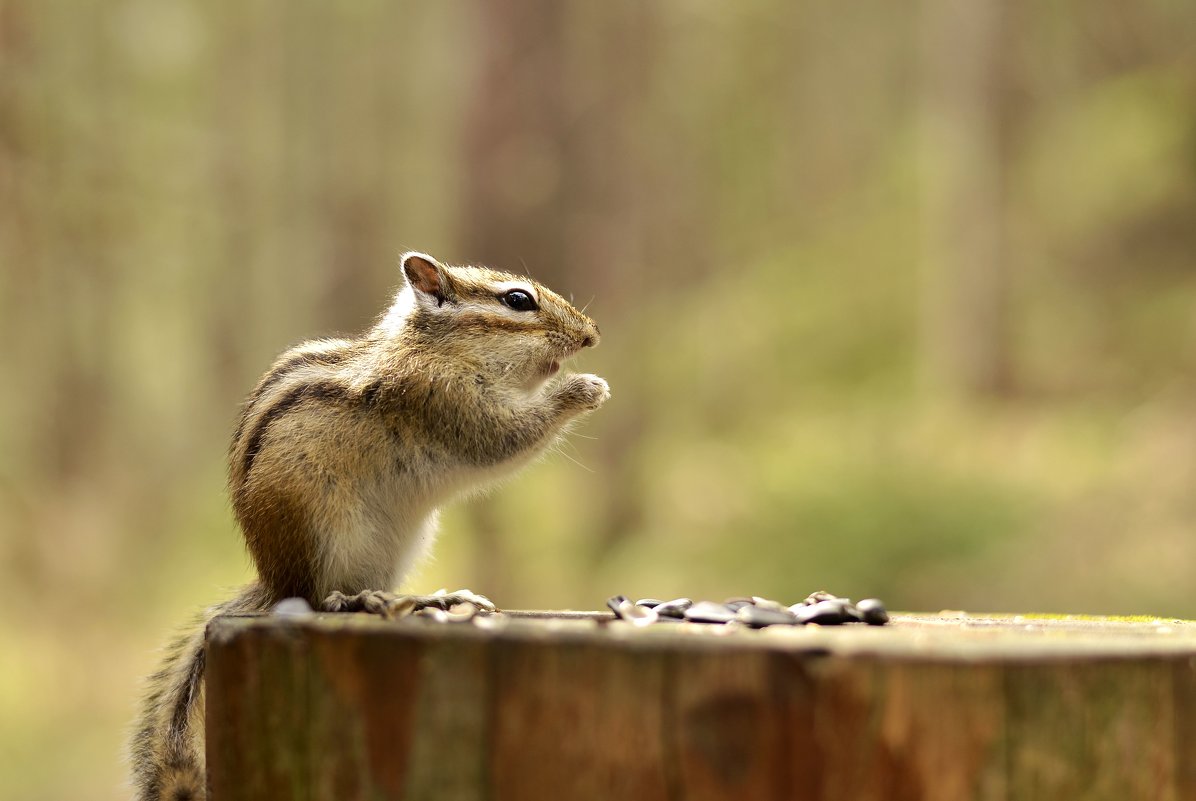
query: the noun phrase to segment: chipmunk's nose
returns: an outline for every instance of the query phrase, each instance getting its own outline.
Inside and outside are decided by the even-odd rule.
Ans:
[[[580,347],[583,348],[596,346],[600,339],[600,332],[597,325],[590,321],[587,332],[581,341]]]

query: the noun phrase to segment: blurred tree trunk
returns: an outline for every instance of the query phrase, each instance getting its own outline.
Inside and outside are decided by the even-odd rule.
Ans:
[[[946,0],[923,0],[923,102],[924,276],[923,353],[931,382],[962,395],[1002,395],[1011,391],[1009,318],[1010,289],[1004,201],[1002,135],[1004,6],[997,0],[957,3]]]
[[[652,83],[659,49],[659,9],[648,3],[593,4],[582,2],[573,4],[572,22],[575,68],[569,77],[575,111],[567,142],[566,162],[571,168],[564,186],[569,212],[566,244],[570,266],[589,265],[592,274],[572,276],[571,285],[593,292],[577,300],[584,305],[594,299],[594,315],[613,344],[632,336],[616,328],[620,320],[605,318],[602,312],[637,308],[636,298],[667,290],[677,271],[691,268],[695,259],[688,252],[654,262],[648,251],[653,229],[660,226],[660,212],[682,176],[674,174],[662,182],[654,173],[668,168],[653,159],[645,142],[651,137],[641,126],[652,119]],[[591,487],[596,499],[591,559],[598,564],[613,554],[624,540],[639,529],[643,509],[642,476],[632,454],[644,431],[650,401],[644,360],[628,360],[606,372],[619,406],[595,418],[596,441],[584,448],[585,456],[596,459]],[[664,239],[677,248],[671,227]]]
[[[525,266],[534,273],[558,269],[564,262],[564,211],[561,205],[565,115],[562,80],[565,67],[563,45],[564,5],[551,2],[527,2],[523,0],[500,0],[477,5],[482,24],[472,106],[466,120],[462,231],[460,237],[467,259],[515,270]]]
[[[565,218],[561,202],[565,116],[562,76],[565,68],[563,43],[564,5],[552,1],[496,0],[476,6],[480,18],[475,85],[466,125],[460,242],[467,260],[514,270],[524,268],[547,283],[566,262],[563,233]],[[468,512],[475,541],[473,574],[478,588],[501,603],[508,590],[504,582],[508,572],[493,500],[487,499],[469,505]]]
[[[648,220],[653,219],[651,187],[660,183],[643,180],[649,168],[636,125],[649,116],[638,108],[648,102],[656,12],[635,4],[602,5],[504,0],[479,6],[485,32],[467,130],[462,240],[466,257],[515,270],[525,269],[557,290],[586,292],[575,299],[580,307],[597,297],[599,308],[626,309],[635,294],[662,280],[655,270],[645,270]],[[600,440],[585,454],[599,460],[592,486],[599,499],[593,558],[600,561],[635,527],[641,512],[637,472],[624,466],[628,445],[641,435],[642,414],[628,411],[602,427]],[[479,585],[501,599],[505,572],[495,510],[490,501],[471,506],[471,521],[477,538],[476,569]],[[625,409],[640,409],[645,405],[631,394],[646,383],[633,377],[636,367],[630,365],[621,384],[613,377]]]

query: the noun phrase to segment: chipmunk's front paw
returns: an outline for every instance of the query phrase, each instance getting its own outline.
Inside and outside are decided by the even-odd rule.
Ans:
[[[602,378],[592,374],[578,374],[569,377],[561,387],[559,393],[560,398],[567,406],[584,410],[594,410],[601,406],[610,396],[609,384]]]

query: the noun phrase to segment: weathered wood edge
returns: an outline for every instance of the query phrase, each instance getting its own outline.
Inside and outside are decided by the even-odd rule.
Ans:
[[[275,630],[294,636],[306,632],[352,632],[363,637],[444,638],[475,642],[517,642],[550,640],[565,643],[583,643],[616,648],[684,651],[718,649],[724,652],[766,650],[814,656],[893,658],[955,662],[1001,662],[1196,656],[1196,622],[1180,620],[1138,622],[1109,619],[1033,619],[1016,617],[943,617],[928,615],[897,615],[888,626],[800,627],[772,627],[760,630],[691,624],[654,625],[640,629],[612,619],[607,612],[548,613],[514,612],[492,616],[484,626],[459,623],[447,624],[420,618],[389,621],[366,615],[313,615],[309,617],[244,616],[216,618],[209,626],[208,639],[224,641],[250,631]]]

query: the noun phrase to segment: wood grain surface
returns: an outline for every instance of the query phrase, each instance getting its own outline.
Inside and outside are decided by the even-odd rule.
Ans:
[[[844,799],[1111,799],[1196,799],[1196,624],[1181,621],[897,615],[888,627],[785,627],[757,631],[683,623],[634,629],[601,613],[555,617],[550,613],[515,613],[491,617],[486,628],[416,619],[385,621],[362,615],[217,619],[209,629],[206,703],[209,781],[212,800],[259,799],[599,800]]]

